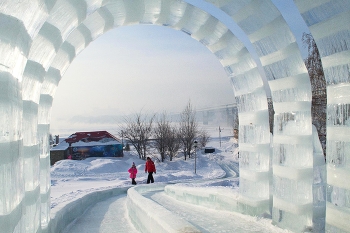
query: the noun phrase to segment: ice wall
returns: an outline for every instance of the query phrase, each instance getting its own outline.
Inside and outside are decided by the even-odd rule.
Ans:
[[[51,213],[51,220],[49,232],[54,233],[62,232],[69,224],[77,218],[81,216],[88,208],[97,203],[101,201],[105,200],[114,196],[126,193],[128,189],[127,187],[123,188],[115,188],[96,192],[88,194],[82,197],[68,203],[63,203],[64,206],[56,207]]]
[[[275,6],[269,0],[257,1],[221,1],[209,0],[226,13],[246,32],[256,51],[270,86],[275,113],[274,120],[273,155],[273,202],[272,215],[277,217],[277,213],[291,215],[290,211],[283,202],[298,208],[307,202],[312,203],[312,179],[307,182],[303,180],[299,167],[310,171],[308,175],[312,175],[312,153],[311,130],[311,88],[308,75],[294,37],[287,24]],[[271,203],[267,197],[271,196],[269,182],[271,182],[270,159],[270,138],[268,125],[262,123],[269,119],[266,111],[267,105],[265,100],[259,112],[251,106],[252,100],[261,100],[264,98],[257,98],[255,94],[249,94],[248,98],[236,101],[243,106],[239,109],[240,131],[240,172],[241,178],[240,187],[243,199],[246,205],[262,198],[262,204],[269,208]],[[279,191],[287,185],[286,194],[292,190],[292,183],[296,188],[295,192],[307,192],[303,200],[290,199]],[[282,154],[289,161],[295,161],[287,164],[276,159]],[[311,159],[308,163],[298,163],[306,156]],[[290,171],[291,177],[285,177],[283,172],[286,168]],[[252,112],[245,113],[247,107]],[[308,214],[312,214],[312,209],[308,209]],[[304,153],[295,153],[297,149]],[[245,88],[252,85],[244,84]],[[295,224],[290,223],[290,228]],[[271,214],[270,209],[266,211]]]
[[[167,195],[172,197],[177,200],[193,204],[202,206],[207,208],[237,212],[239,211],[239,203],[238,201],[239,197],[238,192],[230,189],[231,188],[219,187],[204,187],[188,186],[181,184],[177,185],[168,185],[164,187],[164,191]]]
[[[273,222],[277,225],[283,228],[287,228],[295,232],[311,231],[316,232],[324,232],[325,219],[326,175],[326,170],[324,156],[316,128],[313,125],[312,132],[313,132],[312,139],[313,146],[312,165],[312,169],[300,167],[296,173],[294,169],[285,167],[281,171],[274,168],[274,172],[282,174],[281,177],[274,177],[274,206],[277,205],[288,211],[273,212]],[[285,159],[286,163],[288,161],[287,157],[273,158],[276,159]],[[288,202],[282,200],[284,199],[290,200]],[[298,163],[302,163],[302,161],[297,161]],[[309,184],[310,182],[312,185],[310,188]],[[278,161],[274,161],[276,164]]]
[[[310,1],[294,0],[297,6],[309,28],[317,44],[321,57],[327,85],[327,184],[326,232],[350,232],[350,185],[349,181],[350,173],[350,139],[350,115],[349,111],[350,107],[350,80],[349,76],[350,64],[350,2],[337,0]]]
[[[41,229],[40,192],[39,153],[37,135],[37,121],[38,101],[40,94],[40,81],[44,73],[42,69],[27,61],[33,39],[49,15],[49,1],[33,0],[20,1],[1,1],[0,6],[0,101],[0,153],[1,157],[0,172],[1,185],[0,202],[0,224],[2,232],[37,232]],[[33,79],[27,79],[23,74],[25,73]]]
[[[240,155],[241,159],[240,168],[240,194],[238,209],[240,212],[254,215],[260,215],[264,213],[270,213],[269,207],[271,198],[269,177],[270,169],[270,137],[269,132],[268,109],[266,92],[263,86],[263,82],[256,63],[242,42],[238,40],[232,32],[228,31],[218,40],[208,47],[219,59],[226,71],[231,81],[234,90],[237,106],[239,113],[239,133]],[[241,3],[237,1],[236,7],[241,7]],[[210,1],[219,6],[221,3],[214,1]],[[257,195],[256,189],[260,190]]]
[[[0,227],[9,232],[48,232],[50,220],[50,171],[48,135],[50,128],[50,111],[55,92],[60,80],[75,57],[93,40],[114,27],[133,24],[156,24],[182,31],[203,44],[218,57],[229,77],[233,87],[239,111],[240,125],[241,172],[239,210],[244,213],[255,214],[257,209],[262,212],[271,212],[271,182],[274,182],[273,205],[272,214],[275,222],[295,216],[295,210],[303,210],[308,222],[300,220],[300,226],[314,226],[318,223],[315,207],[317,189],[311,176],[315,173],[315,164],[310,115],[311,92],[307,74],[293,36],[280,14],[269,0],[207,0],[230,16],[247,34],[260,60],[271,90],[275,114],[273,146],[273,179],[271,178],[270,143],[266,94],[257,65],[247,49],[225,25],[209,14],[185,2],[176,0],[23,0],[19,1],[3,0],[0,4],[0,147],[1,156],[0,178],[3,185],[0,189]],[[350,227],[345,219],[349,219],[349,185],[346,179],[349,175],[349,93],[349,2],[345,0],[295,0],[320,49],[328,86],[327,173],[328,184],[327,205],[327,230],[347,231]],[[287,191],[295,190],[298,195],[290,199]]]
[[[312,218],[313,224],[313,230],[316,232],[324,232],[325,230],[326,203],[326,188],[327,184],[326,169],[326,165],[323,151],[316,127],[313,124],[313,146],[314,150],[313,155],[313,164],[314,168],[313,173],[313,220]]]

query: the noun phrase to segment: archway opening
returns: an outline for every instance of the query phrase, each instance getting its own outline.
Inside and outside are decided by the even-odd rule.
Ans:
[[[91,43],[72,63],[62,78],[54,98],[51,116],[51,133],[63,135],[78,131],[104,129],[114,127],[123,116],[135,113],[139,111],[177,113],[181,112],[189,100],[196,109],[202,109],[235,103],[234,95],[229,79],[218,59],[204,46],[184,33],[169,28],[152,25],[133,25],[114,29],[106,33]]]

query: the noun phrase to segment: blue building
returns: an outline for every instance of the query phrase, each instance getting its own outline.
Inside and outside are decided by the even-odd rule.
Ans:
[[[71,135],[50,150],[51,165],[60,160],[69,158],[74,159],[84,159],[90,157],[123,157],[123,147],[120,141],[113,135],[106,131],[94,131],[92,132],[77,132]]]

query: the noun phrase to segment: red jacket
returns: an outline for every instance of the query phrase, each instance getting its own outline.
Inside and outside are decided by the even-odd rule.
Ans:
[[[153,161],[151,160],[147,160],[145,166],[145,172],[155,172],[156,174],[156,169]]]
[[[137,168],[135,167],[131,167],[128,171],[130,174],[130,178],[133,178],[131,179],[136,178],[137,170]]]

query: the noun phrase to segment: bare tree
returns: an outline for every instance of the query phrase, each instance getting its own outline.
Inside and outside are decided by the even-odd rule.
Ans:
[[[236,108],[236,111],[234,113],[234,117],[232,123],[233,132],[233,136],[238,139],[239,123],[238,111]]]
[[[185,109],[183,111],[180,116],[179,131],[179,135],[180,133],[184,154],[185,161],[187,158],[187,154],[190,158],[190,154],[193,146],[194,141],[198,134],[198,124],[196,120],[196,113],[192,106],[190,102],[189,102]]]
[[[302,37],[303,43],[308,49],[308,57],[304,61],[308,71],[312,88],[312,106],[311,110],[312,114],[312,123],[317,127],[318,135],[322,145],[324,153],[324,156],[326,156],[326,122],[327,116],[326,109],[327,103],[326,82],[322,65],[320,54],[315,41],[311,34],[304,33]]]
[[[200,147],[202,148],[206,146],[206,145],[210,140],[210,136],[208,132],[202,129],[199,133],[198,138],[198,142]]]
[[[306,45],[308,49],[308,56],[304,61],[307,68],[309,74],[313,92],[322,90],[326,90],[326,83],[324,75],[323,68],[320,55],[315,41],[311,34],[307,33],[303,33],[302,39],[305,47]]]
[[[180,137],[179,130],[177,127],[173,126],[172,125],[169,132],[169,136],[167,142],[167,149],[169,153],[169,158],[171,162],[173,158],[176,154],[177,154],[180,148],[182,143],[181,142]]]
[[[134,147],[136,150],[138,154],[140,159],[146,159],[147,149],[149,142],[149,140],[152,135],[152,131],[153,123],[155,116],[155,115],[149,117],[146,115],[142,115],[141,113],[137,113],[134,117],[130,117],[126,118],[125,119],[124,125],[120,127],[119,135],[123,134],[123,137],[127,139]]]
[[[162,163],[165,159],[167,151],[171,162],[173,158],[179,150],[181,145],[181,139],[180,141],[179,131],[177,127],[171,124],[168,120],[167,116],[164,112],[160,119],[158,119],[157,125],[154,129],[154,134],[155,144],[154,142],[155,147],[160,154],[161,155],[161,159]]]
[[[154,129],[154,135],[155,143],[155,147],[160,154],[161,156],[161,161],[164,162],[165,156],[165,154],[167,150],[167,144],[169,140],[170,132],[171,129],[169,121],[167,120],[167,116],[164,112],[159,120],[158,118],[157,125]]]

